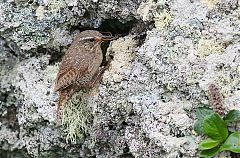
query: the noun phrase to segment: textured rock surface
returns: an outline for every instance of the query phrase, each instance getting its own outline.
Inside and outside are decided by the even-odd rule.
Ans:
[[[200,139],[193,131],[193,124],[195,120],[194,109],[201,103],[208,103],[207,87],[211,82],[219,85],[223,94],[226,109],[239,109],[240,101],[240,43],[240,15],[239,0],[181,0],[150,0],[146,1],[134,0],[129,1],[105,0],[63,0],[11,1],[0,2],[0,126],[0,157],[4,157],[4,153],[14,151],[24,158],[26,153],[31,157],[88,157],[92,156],[101,157],[174,157],[197,157],[197,144]],[[146,39],[143,32],[138,32],[141,25],[134,26],[135,33],[127,35],[111,42],[107,53],[114,57],[108,70],[104,73],[102,81],[99,86],[87,93],[87,106],[91,109],[92,121],[86,133],[76,134],[84,136],[71,143],[65,140],[67,134],[63,127],[56,127],[56,105],[59,97],[53,90],[54,81],[58,68],[59,60],[79,29],[90,28],[102,28],[101,24],[108,19],[114,19],[124,23],[131,21],[139,22],[144,21],[147,25],[154,21],[155,27],[146,31]],[[111,28],[112,24],[108,24],[111,32],[119,32]],[[84,130],[73,130],[78,133]],[[126,27],[125,24],[117,27]]]

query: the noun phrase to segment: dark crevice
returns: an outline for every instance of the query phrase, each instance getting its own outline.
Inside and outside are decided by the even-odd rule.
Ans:
[[[119,20],[115,19],[108,19],[104,21],[97,30],[101,32],[110,32],[114,35],[121,35],[119,36],[123,35],[124,36],[128,34],[137,22],[136,20],[129,21],[125,23],[121,23]]]
[[[146,32],[147,30],[151,30],[153,26],[153,23],[150,23],[140,22],[136,19],[134,19],[125,23],[120,22],[118,19],[107,19],[102,22],[102,24],[97,29],[92,27],[80,26],[82,25],[70,27],[72,28],[68,31],[73,32],[78,29],[80,32],[86,30],[97,30],[100,32],[104,34],[108,34],[110,32],[113,36],[122,37],[127,36],[125,35],[131,34],[135,35],[135,40],[138,41],[138,46],[142,45],[146,36]],[[47,48],[44,46],[39,46],[38,48],[34,49],[32,49],[30,54],[25,53],[29,55],[23,58],[36,57],[37,57],[48,54],[51,56],[50,59],[49,64],[52,65],[56,63],[61,62],[61,60],[66,51],[66,47],[61,47],[60,46],[58,50],[51,48]],[[106,66],[107,64],[106,55],[107,49],[109,46],[110,42],[103,42],[101,46],[104,58],[103,59],[102,66]]]
[[[138,20],[134,19],[125,23],[120,22],[118,19],[105,19],[107,20],[103,21],[99,28],[96,29],[91,27],[81,26],[81,25],[73,27],[69,30],[72,32],[76,30],[79,30],[80,32],[86,30],[97,30],[103,34],[112,34],[113,36],[122,37],[123,37],[129,34],[133,34],[137,36],[135,37],[138,42],[138,45],[141,45],[143,42],[146,36],[146,31],[150,29],[152,25],[151,23],[138,22],[136,21]],[[103,61],[101,66],[106,66],[108,63],[106,56],[107,49],[109,46],[110,42],[103,42],[101,46],[103,54]],[[58,52],[57,54],[56,52],[51,54],[50,64],[57,62],[60,62],[62,57],[64,54],[64,52],[60,51],[60,53]],[[114,58],[111,56],[107,58]]]
[[[124,24],[119,21],[120,20],[114,19],[108,19],[104,21],[97,30],[103,34],[112,34],[113,36],[117,36],[122,37],[128,35],[136,22],[135,20],[124,23]],[[103,54],[103,60],[102,64],[104,67],[108,63],[106,55],[107,49],[109,46],[110,42],[106,42],[101,45],[101,46]],[[111,58],[113,58],[112,56]]]
[[[61,47],[59,51],[58,51],[51,49],[45,49],[48,53],[49,54],[51,55],[49,62],[50,65],[57,63],[55,62],[60,62],[61,60],[60,56],[61,58],[64,54],[65,53],[62,49]]]
[[[8,99],[9,94],[5,92],[0,92],[0,101],[6,103],[7,101],[7,97]]]
[[[21,54],[21,51],[17,45],[17,44],[12,41],[9,40],[1,36],[0,37],[1,42],[3,40],[4,41],[2,45],[3,48],[4,46],[6,50],[10,52],[10,54],[14,57],[18,57],[18,54]]]
[[[107,49],[109,46],[110,42],[105,42],[101,44],[101,47],[103,55],[103,60],[101,66],[107,66],[108,63],[106,55],[107,51]]]
[[[27,153],[27,151],[23,150],[15,150],[11,151],[7,150],[8,151],[1,149],[0,150],[0,158],[30,158],[30,157]]]

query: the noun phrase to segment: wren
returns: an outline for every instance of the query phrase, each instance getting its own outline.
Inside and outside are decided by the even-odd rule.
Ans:
[[[103,59],[103,56],[101,48],[101,43],[104,41],[109,41],[114,39],[113,36],[103,36],[100,32],[93,30],[87,30],[78,34],[71,45],[66,52],[62,60],[60,65],[60,69],[57,75],[54,90],[59,92],[60,96],[57,111],[57,117],[59,121],[63,115],[64,106],[74,93],[86,88],[90,88],[94,87],[95,83],[100,80],[102,74],[107,67],[100,67]]]

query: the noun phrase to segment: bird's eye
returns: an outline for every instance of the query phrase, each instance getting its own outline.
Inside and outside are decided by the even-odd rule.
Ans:
[[[89,39],[90,42],[94,42],[95,40],[95,38],[93,38]]]

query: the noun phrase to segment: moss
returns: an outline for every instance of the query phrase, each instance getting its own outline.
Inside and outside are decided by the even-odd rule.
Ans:
[[[155,18],[154,16],[155,26],[156,28],[161,30],[169,26],[169,25],[173,20],[173,15],[168,12],[169,11],[164,10],[159,14],[160,13],[156,13]]]
[[[224,49],[222,45],[219,43],[215,41],[217,40],[211,39],[200,39],[198,45],[198,52],[199,56],[203,58],[211,54],[216,53],[222,53]]]
[[[65,126],[66,140],[67,142],[71,141],[72,142],[76,142],[77,139],[82,139],[84,135],[84,134],[88,133],[90,126],[92,118],[92,114],[91,114],[90,110],[87,105],[87,95],[89,94],[82,91],[81,91],[77,93],[69,100],[69,101],[65,107],[62,122],[63,126]]]

